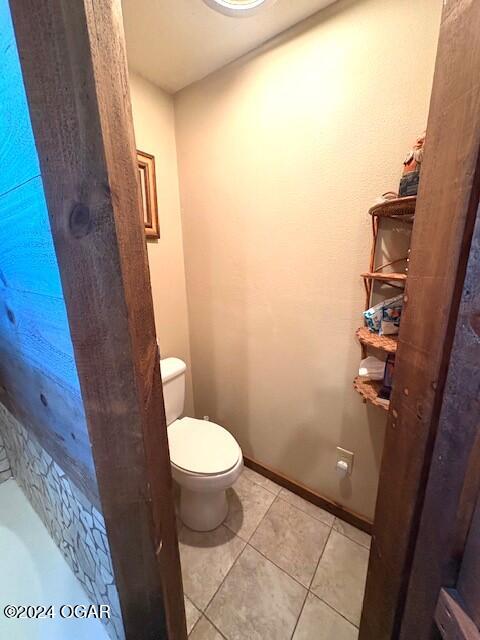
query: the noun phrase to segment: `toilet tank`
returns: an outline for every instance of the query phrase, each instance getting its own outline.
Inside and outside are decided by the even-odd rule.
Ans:
[[[185,397],[185,377],[186,365],[181,359],[172,357],[163,359],[160,362],[166,417],[167,426],[179,418],[183,413]]]

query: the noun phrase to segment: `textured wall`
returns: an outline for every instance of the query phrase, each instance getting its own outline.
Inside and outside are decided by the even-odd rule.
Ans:
[[[426,123],[442,0],[341,0],[248,56],[176,94],[176,129],[190,321],[195,407],[198,416],[205,414],[232,430],[246,453],[364,516],[373,517],[386,416],[381,411],[363,404],[352,388],[361,353],[353,332],[360,325],[365,296],[359,274],[367,268],[370,252],[371,234],[367,210],[377,196],[390,189],[397,189],[405,153]],[[336,449],[339,445],[355,452],[353,476],[342,480],[335,473]]]
[[[12,477],[9,460],[3,440],[2,436],[0,431],[0,483],[5,481]]]
[[[173,104],[173,99],[160,89],[137,75],[130,73],[130,86],[136,143],[138,148],[155,156],[155,161],[160,231],[161,236],[159,240],[148,240],[147,245],[157,334],[162,358],[173,356],[179,357],[187,363],[186,392],[185,413],[193,416],[193,398],[185,274],[179,195]]]
[[[28,431],[0,403],[0,443],[2,436],[10,462],[14,478],[41,519],[92,603],[99,604],[111,604],[112,620],[104,620],[108,631],[113,640],[123,640],[125,636],[110,558],[110,553],[103,516],[85,497],[76,487],[60,467],[38,443],[33,435]]]

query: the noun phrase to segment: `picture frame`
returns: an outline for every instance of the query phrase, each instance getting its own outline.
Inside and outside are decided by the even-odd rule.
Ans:
[[[139,175],[141,198],[145,231],[145,235],[147,239],[160,239],[160,234],[158,215],[158,209],[156,187],[155,160],[153,155],[137,149],[137,164]]]

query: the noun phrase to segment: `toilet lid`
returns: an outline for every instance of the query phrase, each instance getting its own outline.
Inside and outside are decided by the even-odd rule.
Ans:
[[[240,456],[240,448],[234,437],[225,429],[219,425],[209,421],[190,418],[186,417],[171,424],[168,428],[168,436],[171,462],[176,466],[193,473],[204,474],[216,474],[226,472],[236,465]]]

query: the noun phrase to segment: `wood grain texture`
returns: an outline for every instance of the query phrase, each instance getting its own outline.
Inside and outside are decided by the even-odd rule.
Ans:
[[[412,569],[401,637],[407,639],[414,630],[422,629],[425,637],[436,637],[436,631],[432,626],[432,617],[439,591],[442,586],[452,587],[456,585],[461,560],[477,494],[480,487],[480,369],[480,326],[476,325],[480,314],[480,215],[477,211],[477,221],[472,242],[455,334],[437,434]],[[472,195],[478,199],[478,186]]]
[[[0,5],[0,41],[2,48],[2,72],[0,76],[0,158],[2,169],[0,173],[0,240],[2,249],[0,253],[0,399],[27,428],[33,431],[42,445],[94,505],[99,506],[98,491],[91,448],[81,396],[68,321],[40,172],[39,162],[32,129],[8,2],[1,0]]]
[[[171,484],[171,476],[157,344],[138,186],[120,0],[48,0],[40,4],[34,0],[11,0],[11,4],[53,235],[67,309],[78,373],[96,468],[100,498],[107,527],[115,575],[127,636],[136,640],[167,638],[183,640],[187,637]]]
[[[4,341],[0,339],[0,402],[28,429],[33,433],[40,444],[62,468],[73,482],[93,505],[100,509],[98,490],[95,478],[95,469],[92,455],[90,439],[86,430],[86,421],[83,404],[81,397],[68,392],[63,384],[56,379],[46,376],[44,371],[20,359],[17,352],[11,349]],[[85,430],[78,427],[84,424]]]
[[[11,23],[8,2],[4,1],[0,5],[0,40],[2,48],[2,62],[0,78],[1,113],[0,126],[0,161],[2,169],[0,173],[0,192],[2,196],[40,174],[39,164],[31,128],[29,114],[26,107],[25,94],[18,59],[17,49]]]
[[[361,640],[385,640],[399,636],[420,516],[438,423],[445,381],[476,211],[476,203],[472,193],[476,190],[478,153],[480,142],[480,4],[469,0],[448,3],[443,15],[427,133],[427,141],[413,229],[411,260],[397,354],[395,378],[381,471],[372,549],[360,635]],[[414,637],[423,637],[416,627]]]
[[[463,608],[463,604],[458,593],[454,590],[449,591],[442,589],[440,594],[435,612],[435,620],[441,636],[445,640],[480,640],[480,632]]]

